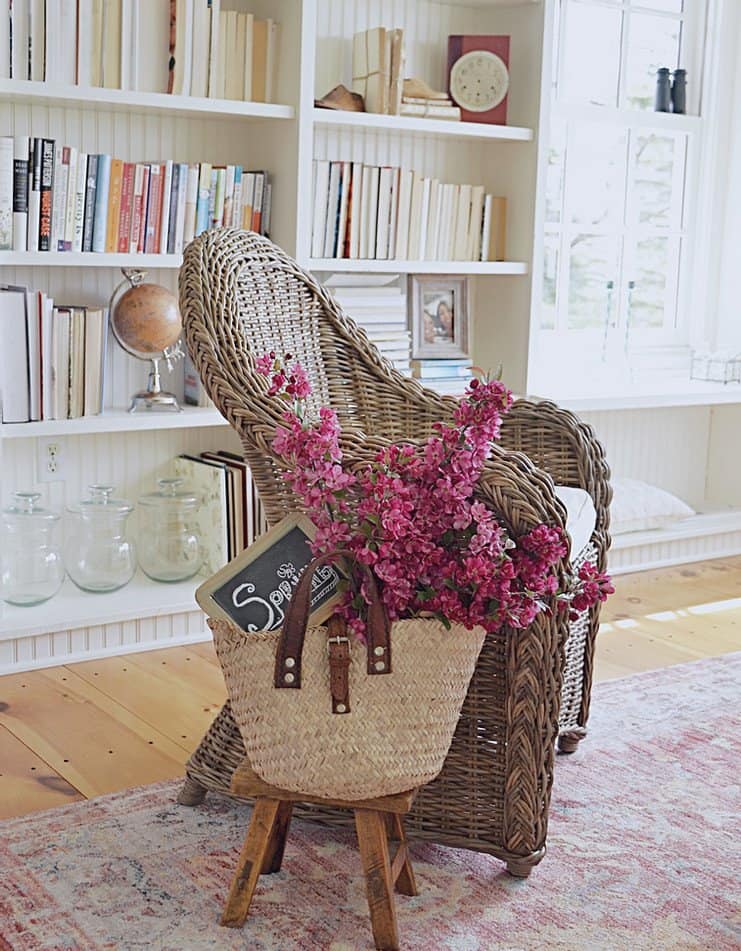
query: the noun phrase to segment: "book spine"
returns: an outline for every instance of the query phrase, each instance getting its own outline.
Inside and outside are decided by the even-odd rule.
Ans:
[[[167,238],[165,251],[170,254],[174,253],[176,238],[177,209],[179,198],[179,185],[180,167],[179,163],[174,163],[172,167],[169,206],[166,210],[168,219]]]
[[[97,176],[99,156],[95,154],[89,154],[87,161],[87,171],[85,197],[82,252],[89,252],[93,251],[93,232],[95,213]]]
[[[38,246],[40,251],[51,251],[52,202],[55,165],[55,141],[48,139],[42,139],[41,146],[42,150],[41,169],[40,200]]]
[[[271,224],[272,202],[272,184],[270,181],[266,181],[264,192],[264,205],[262,217],[262,234],[269,237]]]
[[[131,253],[136,253],[138,249],[142,223],[143,211],[144,192],[143,188],[144,182],[144,164],[138,163],[135,167],[133,192],[132,203],[132,216],[129,242],[127,250]]]
[[[67,172],[67,187],[65,199],[64,222],[64,251],[68,252],[72,250],[74,238],[75,211],[77,187],[77,173],[79,153],[76,148],[71,147],[69,151],[69,164]]]
[[[187,163],[180,163],[179,168],[177,203],[175,227],[174,254],[182,254],[184,245],[184,235],[187,189],[188,185],[189,167]]]
[[[258,234],[261,233],[262,223],[262,217],[264,198],[264,194],[266,183],[266,173],[261,171],[255,172],[255,187],[253,201],[253,207],[251,229]]]
[[[154,197],[155,201],[153,206],[154,220],[154,230],[152,248],[152,253],[156,253],[160,252],[162,231],[162,220],[164,196],[165,163],[160,163],[158,167],[159,173],[156,180],[158,184]]]
[[[218,169],[212,167],[210,177],[208,203],[207,222],[208,222],[207,226],[209,229],[212,225],[214,220],[216,197],[216,192],[218,176]]]
[[[67,145],[55,151],[55,169],[53,195],[52,233],[52,250],[59,252],[64,251],[64,240],[67,192],[69,175],[70,149]]]
[[[251,230],[255,184],[255,180],[256,176],[254,172],[247,172],[243,180],[242,222],[241,227],[245,230]]]
[[[105,253],[113,253],[117,250],[118,242],[118,227],[121,203],[121,193],[123,173],[123,163],[122,159],[112,158],[111,163],[108,209],[106,228]]]
[[[0,250],[13,250],[13,217],[14,139],[10,136],[0,137]]]
[[[169,231],[170,211],[170,205],[172,193],[173,160],[167,160],[161,166],[163,170],[161,202],[158,239],[156,245],[156,252],[163,253],[167,253]]]
[[[131,239],[134,192],[134,183],[135,167],[134,163],[126,162],[123,167],[120,210],[118,230],[117,249],[121,254],[129,251]]]
[[[141,221],[139,231],[137,249],[138,253],[144,253],[146,238],[146,229],[148,217],[149,198],[151,191],[151,165],[145,164],[143,168],[141,215]]]
[[[41,175],[42,140],[38,138],[31,139],[29,166],[29,199],[27,233],[27,249],[31,251],[37,251],[39,244],[39,232]]]
[[[145,253],[155,253],[159,246],[158,241],[160,228],[159,213],[161,211],[162,169],[158,164],[150,164],[149,191],[147,209],[145,240]]]
[[[29,136],[15,136],[14,141],[13,168],[13,249],[17,251],[27,251],[27,244],[29,181]]]
[[[188,169],[186,193],[185,215],[183,231],[183,241],[185,245],[189,244],[195,236],[196,232],[196,220],[198,197],[199,176],[200,170],[198,164],[189,164]]]
[[[241,228],[241,222],[243,171],[241,166],[237,165],[235,169],[234,194],[233,199],[231,227],[237,228]]]
[[[81,253],[83,245],[86,189],[87,179],[87,169],[88,155],[80,152],[78,159],[74,211],[74,225],[72,247],[72,251]]]
[[[209,221],[208,213],[209,207],[209,198],[211,174],[211,167],[210,163],[201,163],[200,168],[197,203],[195,235],[198,235],[208,229]]]
[[[226,173],[224,190],[223,227],[232,227],[233,219],[233,208],[235,175],[235,166],[229,164],[226,168]]]
[[[219,167],[216,171],[216,186],[214,196],[214,209],[211,224],[212,228],[218,228],[223,226],[224,222],[225,200],[226,168]]]
[[[112,160],[110,155],[102,154],[98,156],[97,173],[97,185],[95,201],[94,230],[93,228],[92,252],[104,253],[106,249],[106,233],[108,216],[109,192]]]

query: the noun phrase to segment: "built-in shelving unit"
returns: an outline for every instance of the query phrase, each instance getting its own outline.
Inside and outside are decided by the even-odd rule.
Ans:
[[[215,408],[186,407],[181,412],[169,411],[154,412],[140,411],[132,413],[123,408],[109,408],[103,414],[67,420],[44,420],[36,422],[0,425],[0,438],[5,439],[23,439],[53,436],[86,435],[105,433],[138,432],[221,426],[227,426],[227,422]]]
[[[0,267],[63,267],[130,268],[137,267],[141,268],[178,269],[182,262],[182,255],[169,254],[66,252],[28,252],[0,251]]]
[[[313,112],[313,121],[316,126],[350,128],[408,135],[439,136],[449,136],[466,139],[480,139],[495,142],[528,142],[534,139],[534,129],[507,125],[505,126],[480,123],[400,116],[391,116],[315,108]]]
[[[494,275],[524,275],[528,273],[528,266],[526,262],[427,261],[413,260],[377,260],[329,258],[309,259],[309,267],[315,271],[325,271],[363,273],[391,273]]]

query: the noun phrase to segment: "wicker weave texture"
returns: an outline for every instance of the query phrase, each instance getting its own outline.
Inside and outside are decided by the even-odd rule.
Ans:
[[[308,371],[314,391],[314,406],[332,405],[342,425],[342,447],[347,459],[360,466],[390,441],[425,439],[436,421],[450,419],[458,401],[421,388],[382,359],[363,331],[344,315],[328,292],[271,242],[252,233],[224,229],[206,232],[188,246],[180,276],[180,299],[188,348],[211,398],[239,434],[270,523],[275,523],[298,504],[280,476],[281,464],[270,447],[280,411],[255,368],[255,358],[270,350],[296,355]],[[525,631],[504,631],[485,640],[444,768],[438,778],[423,789],[409,818],[408,829],[420,837],[535,863],[540,858],[545,841],[567,630],[563,612],[551,617],[541,616]],[[608,474],[601,449],[589,430],[572,415],[550,404],[517,400],[507,419],[501,444],[495,445],[479,485],[479,495],[516,537],[541,522],[564,526],[565,511],[553,492],[553,480],[588,489],[598,507],[598,525],[593,542],[603,562],[607,544]],[[184,800],[197,801],[205,789],[228,790],[231,774],[245,752],[228,703],[190,760]],[[561,727],[583,729],[589,701],[582,696],[577,714]],[[589,652],[598,620],[594,611],[585,643]],[[576,677],[591,669],[591,658],[582,657]],[[340,821],[340,814],[312,809],[329,821]]]

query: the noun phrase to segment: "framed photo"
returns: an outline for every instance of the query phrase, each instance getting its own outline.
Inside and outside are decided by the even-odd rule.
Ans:
[[[465,358],[470,357],[470,316],[468,310],[468,282],[465,277],[440,275],[428,276],[411,275],[408,284],[408,305],[412,337],[412,359]]]

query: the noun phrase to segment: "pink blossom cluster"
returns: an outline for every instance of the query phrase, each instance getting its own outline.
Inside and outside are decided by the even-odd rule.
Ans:
[[[285,477],[317,527],[314,552],[321,555],[340,549],[374,572],[386,608],[391,620],[427,611],[447,624],[457,622],[471,628],[479,624],[491,633],[507,625],[523,629],[554,601],[571,599],[576,611],[604,599],[611,590],[608,578],[586,564],[568,591],[561,590],[558,567],[568,548],[560,529],[541,524],[515,542],[484,504],[473,495],[493,441],[499,437],[501,419],[512,404],[512,395],[499,380],[472,381],[450,424],[439,423],[424,445],[393,444],[380,451],[373,462],[353,473],[344,468],[339,425],[335,411],[322,407],[316,420],[306,419],[305,400],[312,390],[303,368],[288,355],[281,359],[271,352],[258,360],[258,369],[270,382],[269,393],[293,404],[285,409],[272,446],[288,466]],[[362,637],[367,596],[361,571],[351,571],[341,611],[354,631]]]

